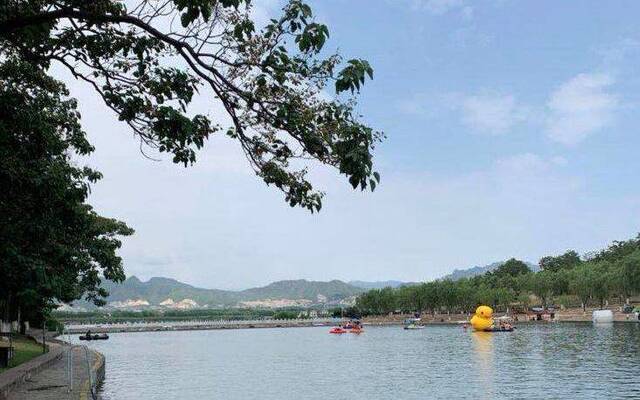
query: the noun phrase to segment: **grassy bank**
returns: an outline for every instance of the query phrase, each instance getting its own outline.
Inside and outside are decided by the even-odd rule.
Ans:
[[[38,356],[42,354],[42,345],[37,343],[31,339],[23,336],[17,336],[13,338],[14,354],[13,358],[9,362],[9,366],[6,368],[0,368],[0,373],[17,366]]]

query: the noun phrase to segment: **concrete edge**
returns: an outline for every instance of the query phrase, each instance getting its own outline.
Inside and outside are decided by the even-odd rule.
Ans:
[[[104,355],[98,351],[92,350],[96,355],[96,360],[93,365],[93,367],[95,382],[93,383],[94,387],[92,389],[95,394],[96,389],[102,385],[105,379],[106,359]]]
[[[32,359],[16,367],[10,369],[0,374],[0,400],[5,400],[11,391],[23,384],[34,375],[41,371],[60,359],[64,353],[65,347],[51,342],[48,352]]]
[[[103,383],[105,375],[105,359],[104,355],[97,351],[89,348],[89,350],[94,354],[96,358],[91,368],[92,378],[93,382],[88,379],[82,383],[82,388],[80,394],[80,400],[98,399],[97,388]]]

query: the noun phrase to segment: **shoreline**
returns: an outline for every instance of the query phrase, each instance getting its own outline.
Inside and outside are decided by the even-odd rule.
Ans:
[[[214,330],[255,329],[293,328],[314,327],[327,327],[334,326],[349,319],[339,320],[292,320],[270,321],[195,321],[191,324],[187,323],[173,325],[169,322],[159,322],[147,323],[103,325],[97,324],[77,325],[67,328],[66,333],[71,334],[85,334],[89,329],[93,333],[123,333]],[[559,322],[592,322],[592,309],[585,312],[574,310],[568,310],[555,313],[555,318],[551,320],[531,320],[528,314],[516,314],[517,319],[516,324],[525,324]],[[423,316],[422,322],[425,326],[436,325],[460,325],[468,322],[471,315],[463,314],[438,314]],[[410,318],[410,315],[394,315],[388,316],[366,317],[361,320],[365,326],[401,326],[406,318]],[[634,314],[625,314],[614,311],[614,322],[621,322],[638,323]],[[498,317],[505,314],[497,314],[494,316]]]

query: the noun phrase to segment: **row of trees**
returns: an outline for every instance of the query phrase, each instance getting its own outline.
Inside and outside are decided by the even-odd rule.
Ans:
[[[69,302],[84,297],[99,304],[107,293],[100,286],[102,278],[118,282],[125,278],[122,261],[117,254],[121,238],[134,232],[122,222],[98,215],[87,202],[90,188],[100,177],[100,173],[76,163],[94,150],[81,126],[77,100],[71,97],[66,85],[50,74],[61,68],[96,92],[110,111],[139,137],[142,152],[167,153],[176,164],[191,165],[209,136],[220,131],[239,143],[256,174],[266,183],[282,191],[287,204],[319,212],[323,195],[306,179],[307,163],[327,164],[346,176],[352,187],[373,190],[381,178],[373,168],[373,148],[383,135],[361,122],[354,96],[374,71],[365,59],[348,60],[322,49],[329,35],[328,27],[315,21],[311,8],[301,0],[287,0],[280,13],[261,28],[254,23],[251,0],[136,1],[104,0],[16,0],[0,2],[0,197],[0,316],[3,321],[40,320],[60,302]],[[209,115],[195,113],[189,106],[198,92],[208,95],[213,108],[222,109],[226,116],[214,121]],[[332,87],[335,97],[325,96]]]
[[[539,263],[540,271],[534,272],[522,261],[510,259],[495,270],[476,277],[454,280],[438,280],[417,285],[405,286],[395,289],[387,288],[369,291],[358,297],[356,306],[359,312],[365,315],[382,315],[399,310],[405,312],[470,312],[480,304],[487,304],[502,310],[513,306],[525,308],[534,305],[547,306],[553,304],[562,304],[566,306],[580,305],[584,307],[591,305],[603,307],[608,300],[626,302],[631,296],[640,294],[640,235],[634,239],[614,243],[606,249],[581,258],[574,250],[558,256],[543,257]]]

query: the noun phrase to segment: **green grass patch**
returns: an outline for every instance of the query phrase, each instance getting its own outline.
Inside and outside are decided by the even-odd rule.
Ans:
[[[13,358],[9,362],[9,366],[6,368],[0,368],[0,373],[19,365],[29,360],[42,354],[42,345],[37,343],[31,339],[26,337],[20,336],[13,337],[14,354]]]

